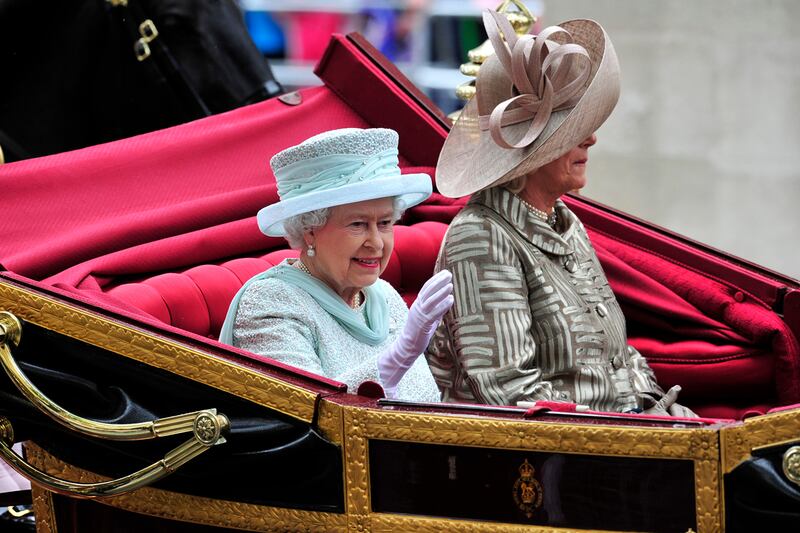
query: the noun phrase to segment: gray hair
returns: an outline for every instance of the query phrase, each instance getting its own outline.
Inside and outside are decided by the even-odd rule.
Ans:
[[[305,233],[325,226],[332,210],[332,206],[315,210],[293,216],[286,219],[283,223],[285,233],[285,237],[292,249],[301,250],[305,249],[306,245],[304,237]],[[396,221],[402,217],[405,211],[405,206],[403,201],[398,197],[393,197],[393,220]]]

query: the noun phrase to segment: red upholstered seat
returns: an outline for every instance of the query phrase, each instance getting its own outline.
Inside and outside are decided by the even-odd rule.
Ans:
[[[133,306],[171,325],[200,335],[217,338],[230,302],[234,295],[247,280],[290,257],[297,257],[299,252],[289,249],[279,249],[257,257],[233,259],[219,264],[200,265],[178,273],[164,273],[137,281],[108,286],[104,290],[107,295]],[[399,291],[408,304],[412,303],[421,286],[432,273],[435,260],[447,226],[445,223],[428,221],[408,226],[397,225],[395,232],[395,247],[383,277]]]
[[[683,386],[682,400],[705,416],[739,418],[755,413],[763,413],[775,406],[799,401],[795,369],[787,368],[787,361],[797,355],[784,324],[775,315],[757,301],[743,301],[730,287],[656,255],[600,233],[589,230],[612,286],[627,315],[631,343],[646,355],[664,387],[679,384]],[[214,337],[218,334],[231,298],[247,279],[297,254],[295,250],[279,249],[259,256],[197,266],[179,273],[164,273],[134,282],[108,285],[104,290],[108,296],[124,301],[173,326],[205,336]],[[395,232],[395,249],[382,277],[398,289],[408,303],[412,303],[420,287],[431,274],[447,226],[444,222],[428,221],[407,226],[397,225]]]
[[[302,90],[302,105],[292,106],[275,99],[169,129],[105,145],[4,166],[4,194],[13,222],[0,241],[0,263],[12,272],[130,310],[137,310],[180,329],[209,337],[217,336],[231,298],[247,279],[293,254],[283,239],[266,237],[257,230],[255,212],[279,198],[267,163],[269,156],[318,132],[343,127],[389,126],[400,132],[401,170],[432,174],[447,129],[413,106],[407,93],[376,82],[370,90],[388,89],[379,95],[366,92],[362,81],[351,85],[349,74],[340,78],[343,85]],[[641,224],[576,199],[567,200],[587,227],[610,282],[625,311],[631,343],[647,356],[663,385],[682,384],[682,400],[703,415],[740,418],[749,413],[800,402],[800,349],[792,332],[766,301],[776,302],[780,283],[723,255],[708,254],[674,236],[644,228]],[[434,194],[425,203],[410,210],[396,232],[395,251],[383,275],[410,303],[431,272],[447,224],[464,203]],[[387,114],[386,101],[395,102]]]
[[[590,230],[590,236],[612,287],[625,312],[630,343],[646,356],[664,389],[676,384],[682,385],[681,400],[703,415],[722,418],[742,418],[754,414],[763,414],[773,406],[797,402],[800,398],[797,342],[785,323],[762,302],[729,285],[701,274],[687,267],[603,233]]]

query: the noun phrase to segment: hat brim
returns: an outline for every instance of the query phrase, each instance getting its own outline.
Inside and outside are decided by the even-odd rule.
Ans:
[[[565,154],[594,132],[608,117],[616,104],[619,94],[619,67],[615,51],[606,32],[595,21],[580,19],[559,24],[572,33],[575,41],[589,50],[591,59],[591,75],[584,94],[574,107],[553,113],[544,130],[529,147],[518,149],[508,149],[497,146],[488,130],[480,130],[479,123],[478,96],[473,97],[462,111],[446,140],[437,163],[437,190],[446,196],[454,198],[470,194],[491,186],[495,186],[530,172]],[[510,139],[518,139],[526,132],[530,121],[504,127],[504,132]],[[481,67],[478,76],[501,70],[498,58],[492,54]]]
[[[285,236],[284,221],[290,217],[315,210],[381,198],[398,197],[405,207],[409,208],[422,202],[432,194],[431,177],[426,173],[412,173],[355,183],[331,190],[320,190],[278,202],[263,208],[258,212],[257,219],[260,230],[268,236]]]

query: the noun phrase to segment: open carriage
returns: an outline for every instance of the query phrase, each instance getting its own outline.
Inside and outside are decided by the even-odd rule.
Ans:
[[[447,119],[360,36],[335,36],[316,70],[325,85],[177,127],[82,150],[0,167],[6,200],[0,274],[0,355],[9,377],[0,384],[1,454],[34,481],[34,504],[39,532],[130,531],[403,531],[407,530],[508,531],[534,526],[542,530],[697,531],[782,530],[800,523],[800,283],[577,196],[566,200],[587,227],[610,282],[626,314],[631,343],[645,354],[663,386],[683,385],[681,401],[704,417],[695,421],[550,409],[407,403],[374,398],[367,389],[351,395],[342,384],[215,342],[229,301],[246,279],[296,253],[257,231],[255,211],[278,198],[267,164],[268,156],[315,133],[339,127],[388,127],[399,131],[401,169],[431,173],[449,127]],[[427,202],[410,210],[396,230],[395,252],[384,275],[409,302],[430,273],[448,222],[463,204],[434,194]],[[26,441],[25,460],[9,455],[14,440]]]

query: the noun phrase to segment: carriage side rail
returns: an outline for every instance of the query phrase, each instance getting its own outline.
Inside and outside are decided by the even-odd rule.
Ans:
[[[78,433],[109,440],[143,440],[192,432],[192,437],[169,452],[161,459],[146,467],[131,474],[116,479],[95,483],[79,483],[54,477],[31,465],[13,451],[14,433],[11,422],[6,417],[0,417],[0,456],[21,475],[50,491],[78,498],[103,498],[130,492],[151,484],[173,472],[187,462],[216,445],[223,444],[230,425],[228,418],[214,409],[207,409],[136,424],[110,424],[95,421],[78,416],[61,407],[46,396],[27,378],[13,357],[12,348],[20,344],[22,333],[22,324],[14,315],[5,311],[0,311],[0,362],[13,383],[33,405],[59,423]]]

